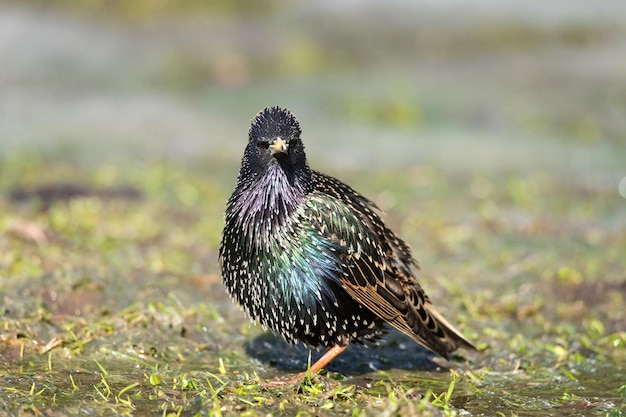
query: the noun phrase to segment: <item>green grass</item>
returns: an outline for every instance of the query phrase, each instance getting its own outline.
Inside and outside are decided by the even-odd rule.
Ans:
[[[424,356],[415,345],[394,335],[379,348],[360,350],[354,364],[340,361],[326,373],[293,387],[265,388],[260,383],[305,368],[306,352],[296,350],[297,365],[283,363],[290,350],[267,357],[250,353],[250,341],[263,340],[263,330],[251,324],[223,292],[218,274],[216,252],[222,225],[222,212],[237,167],[212,160],[187,165],[150,161],[127,166],[83,166],[33,154],[20,154],[2,160],[0,211],[0,276],[2,316],[0,320],[0,408],[14,414],[176,415],[398,415],[596,415],[621,416],[625,414],[626,344],[623,310],[625,300],[623,200],[614,190],[587,189],[548,173],[451,176],[435,169],[406,172],[343,172],[342,178],[386,205],[386,218],[413,246],[423,265],[422,279],[433,300],[481,348],[479,353],[462,352],[445,370],[397,365],[393,358],[403,350]],[[77,177],[95,193],[91,196],[53,202],[45,211],[35,198],[17,203],[8,197],[13,188],[31,189],[40,184],[74,183]],[[133,186],[143,194],[139,199],[111,198],[100,191],[123,184]],[[384,365],[376,372],[366,366],[374,358]]]

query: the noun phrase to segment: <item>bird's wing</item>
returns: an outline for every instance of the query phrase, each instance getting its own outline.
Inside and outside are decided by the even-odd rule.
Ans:
[[[313,175],[315,186],[317,192],[333,197],[341,201],[359,213],[362,222],[366,223],[368,227],[375,235],[380,237],[379,242],[384,255],[388,262],[392,262],[396,268],[402,271],[403,275],[410,278],[414,278],[411,271],[411,267],[419,268],[417,261],[413,258],[412,251],[409,245],[400,238],[386,226],[378,214],[379,209],[373,202],[360,194],[346,184],[333,177],[324,174],[317,171],[313,171]]]
[[[443,356],[461,346],[469,348],[474,348],[460,333],[437,312],[410,269],[412,262],[406,260],[407,255],[411,260],[409,247],[388,230],[380,218],[367,203],[368,201],[348,187],[350,194],[331,195],[322,188],[310,194],[305,205],[305,214],[315,233],[321,238],[333,244],[335,255],[342,264],[342,274],[337,274],[337,279],[349,295],[389,324],[411,337],[419,343]]]

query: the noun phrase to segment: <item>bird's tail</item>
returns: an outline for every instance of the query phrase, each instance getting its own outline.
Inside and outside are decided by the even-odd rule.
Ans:
[[[476,350],[476,348],[462,333],[437,311],[430,301],[427,298],[424,306],[427,311],[431,321],[435,324],[435,331],[430,333],[437,339],[435,346],[437,346],[436,352],[448,359],[448,354],[459,348],[463,348],[471,350]]]
[[[412,330],[413,334],[409,334],[419,343],[425,347],[439,354],[447,359],[449,354],[459,348],[465,348],[471,350],[476,350],[475,346],[454,326],[437,311],[419,284],[411,287],[409,291],[412,305],[409,309],[411,312],[406,316],[406,323]]]

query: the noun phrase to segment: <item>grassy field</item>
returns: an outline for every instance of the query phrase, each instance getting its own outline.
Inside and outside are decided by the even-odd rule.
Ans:
[[[123,2],[77,7],[69,0],[53,11],[34,1],[29,7],[0,5],[0,46],[5,57],[0,107],[0,416],[123,415],[255,415],[611,416],[626,416],[626,187],[625,60],[626,21],[609,8],[588,9],[577,1],[572,8],[528,6],[502,10],[485,0],[462,21],[450,15],[453,6],[397,4],[399,15],[372,6],[355,9],[273,3],[251,15],[229,7],[216,11],[191,2],[181,10],[164,1],[159,12],[141,2],[132,10]],[[422,267],[419,277],[436,306],[478,346],[479,352],[460,351],[448,362],[430,354],[402,335],[392,331],[376,346],[352,346],[323,373],[294,387],[266,388],[260,383],[306,369],[309,350],[290,346],[251,323],[224,293],[216,263],[225,203],[234,185],[250,118],[265,105],[289,106],[299,117],[311,166],[340,178],[379,204],[387,223],[410,243]]]

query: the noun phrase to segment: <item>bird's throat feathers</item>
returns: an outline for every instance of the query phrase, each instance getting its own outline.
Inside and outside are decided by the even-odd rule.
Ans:
[[[265,236],[275,228],[283,226],[285,222],[289,220],[299,204],[304,199],[308,182],[306,177],[298,177],[283,169],[277,162],[267,167],[267,171],[261,175],[244,172],[245,168],[243,166],[236,189],[231,198],[227,212],[227,219],[237,221],[247,235]]]

